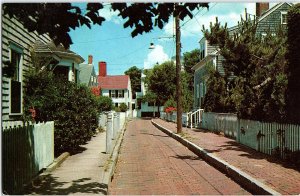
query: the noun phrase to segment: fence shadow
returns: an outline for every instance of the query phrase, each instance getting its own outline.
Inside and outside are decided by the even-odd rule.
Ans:
[[[48,174],[40,181],[33,185],[26,187],[26,188],[22,194],[26,195],[28,194],[49,195],[67,195],[76,193],[89,194],[107,194],[107,188],[108,188],[107,184],[100,183],[96,182],[91,182],[91,178],[83,178],[69,182],[64,182],[58,181],[57,177],[54,177],[50,174]]]

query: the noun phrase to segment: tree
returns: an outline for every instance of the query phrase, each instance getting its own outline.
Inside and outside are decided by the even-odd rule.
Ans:
[[[98,96],[97,99],[99,107],[99,109],[101,112],[106,111],[111,111],[113,107],[113,102],[111,98],[106,96]]]
[[[210,26],[210,31],[203,29],[206,38],[211,45],[218,45],[220,49],[220,53],[225,59],[223,63],[225,74],[222,80],[216,80],[214,85],[209,85],[208,92],[219,86],[223,86],[221,96],[214,101],[221,103],[233,103],[239,117],[249,119],[268,121],[283,121],[285,118],[285,96],[287,85],[287,73],[286,75],[287,64],[285,59],[286,47],[286,38],[285,31],[280,28],[275,32],[268,31],[266,36],[256,35],[257,21],[248,19],[242,20],[238,25],[237,31],[230,36],[226,25],[222,27],[217,19],[215,24]],[[205,100],[210,100],[207,96]],[[215,79],[209,78],[210,81]]]
[[[99,10],[103,8],[102,3],[87,3],[84,13],[80,7],[72,5],[71,3],[3,3],[3,12],[11,17],[15,16],[17,20],[21,22],[28,31],[32,32],[36,30],[39,34],[49,33],[50,37],[57,45],[61,43],[67,48],[73,43],[69,35],[70,28],[75,29],[81,26],[85,25],[91,29],[91,24],[101,25],[105,19],[99,15]],[[191,12],[202,7],[208,7],[208,3],[178,3],[175,9],[174,3],[111,3],[112,9],[115,11],[120,11],[119,16],[126,20],[123,26],[126,28],[131,27],[133,30],[131,34],[133,38],[139,34],[150,32],[155,27],[162,29],[169,20],[170,16],[178,16],[182,20],[188,15],[191,19],[193,16]]]
[[[138,68],[135,66],[131,67],[128,70],[124,72],[125,74],[130,76],[132,92],[133,96],[137,95],[136,94],[136,92],[140,92],[141,90],[141,76],[142,70]]]
[[[174,93],[176,88],[175,84],[176,78],[175,72],[176,74],[176,69],[174,64],[172,61],[168,61],[159,65],[155,65],[152,70],[149,70],[146,74],[146,78],[145,82],[148,86],[148,90],[155,94],[156,94],[156,103],[159,107],[165,103],[170,97],[174,97]]]
[[[288,37],[288,50],[287,54],[288,66],[288,82],[287,99],[287,103],[288,120],[292,123],[300,124],[300,106],[299,102],[300,98],[300,85],[299,81],[300,69],[300,61],[299,57],[300,45],[300,4],[298,3],[291,8],[288,13],[288,33],[287,31]]]
[[[190,91],[193,91],[194,85],[193,87],[194,77],[194,72],[191,68],[199,62],[200,62],[200,51],[198,49],[194,49],[193,51],[187,52],[183,54],[183,63],[185,72],[188,74],[188,82]]]

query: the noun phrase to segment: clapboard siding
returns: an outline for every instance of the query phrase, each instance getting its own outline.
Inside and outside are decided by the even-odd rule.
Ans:
[[[207,45],[206,43],[207,49],[207,54],[210,54],[216,51],[217,50],[217,46],[213,45],[210,45],[206,39],[206,41]]]
[[[31,51],[33,48],[35,41],[38,39],[45,43],[46,43],[52,40],[46,35],[38,35],[37,32],[28,32],[23,26],[20,22],[13,18],[11,19],[6,15],[2,17],[2,60],[10,60],[10,42],[15,43],[21,47],[22,47],[23,51],[22,57],[23,61],[22,68],[22,75],[21,77],[23,90],[25,84],[24,82],[25,76],[29,69],[32,65],[31,55]],[[10,120],[9,112],[10,110],[10,82],[9,84],[10,79],[2,76],[2,120]]]

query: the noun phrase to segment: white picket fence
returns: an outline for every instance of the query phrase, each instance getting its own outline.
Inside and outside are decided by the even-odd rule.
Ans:
[[[23,185],[27,183],[44,168],[51,164],[54,160],[54,122],[52,121],[44,123],[29,123],[24,125],[24,123],[19,121],[13,122],[3,122],[2,131],[2,148],[3,186],[3,190],[9,193],[16,193],[21,190]]]

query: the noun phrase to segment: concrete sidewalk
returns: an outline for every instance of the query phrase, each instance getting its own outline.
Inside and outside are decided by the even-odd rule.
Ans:
[[[64,195],[83,194],[81,195],[94,194],[103,195],[107,194],[108,185],[110,181],[110,175],[113,171],[113,159],[111,155],[105,153],[106,135],[105,131],[104,133],[99,133],[92,138],[87,144],[82,146],[82,152],[80,152],[67,158],[60,166],[53,171],[44,173],[39,176],[38,180],[35,180],[33,185],[28,188],[25,192],[25,194],[37,195]],[[118,147],[114,150],[118,151]],[[123,136],[123,131],[120,135]]]
[[[235,140],[219,135],[199,129],[195,129],[183,128],[182,138],[187,140],[199,147],[208,154],[218,158],[214,159],[234,167],[236,168],[247,176],[256,180],[261,184],[266,185],[266,187],[281,194],[288,195],[296,195],[300,194],[300,172],[295,169],[292,165],[276,159],[268,155],[263,154],[245,146],[238,144]],[[170,131],[176,133],[176,124],[172,122],[167,122],[160,119],[153,119],[153,122]]]

